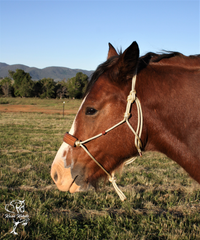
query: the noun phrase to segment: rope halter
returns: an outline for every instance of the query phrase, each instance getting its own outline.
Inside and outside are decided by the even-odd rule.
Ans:
[[[95,136],[83,141],[80,141],[75,137],[67,133],[64,136],[63,141],[70,145],[74,147],[82,147],[83,149],[92,159],[107,175],[109,180],[113,185],[114,188],[122,201],[123,201],[127,198],[126,197],[116,184],[116,181],[113,173],[110,174],[91,154],[84,145],[86,143],[104,135],[125,122],[126,122],[131,130],[135,136],[135,146],[140,156],[142,156],[142,150],[141,152],[142,144],[140,139],[141,139],[142,130],[143,122],[143,118],[141,104],[139,100],[136,95],[135,87],[136,83],[136,77],[137,75],[135,74],[132,79],[132,87],[127,99],[126,111],[125,111],[123,120],[118,123],[110,128]],[[138,122],[136,132],[131,125],[130,126],[129,120],[131,113],[131,106],[134,102],[136,103],[138,118]],[[128,159],[125,163],[125,165],[132,163],[137,157],[133,157],[135,158]]]

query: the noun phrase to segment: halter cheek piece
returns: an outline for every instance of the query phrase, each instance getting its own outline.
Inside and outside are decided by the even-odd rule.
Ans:
[[[127,98],[127,102],[126,109],[124,116],[124,119],[112,127],[95,136],[88,139],[84,141],[80,141],[75,137],[67,133],[64,136],[63,141],[73,147],[82,147],[84,150],[93,160],[108,176],[109,180],[113,185],[121,200],[123,201],[127,198],[126,197],[123,193],[118,187],[116,183],[116,181],[114,177],[114,173],[108,173],[104,167],[99,163],[97,161],[90,153],[84,145],[86,143],[103,135],[112,130],[118,126],[126,122],[131,130],[135,136],[135,145],[137,149],[140,156],[142,156],[142,150],[141,152],[142,144],[140,139],[141,139],[142,130],[143,122],[143,118],[141,104],[139,100],[136,95],[135,87],[136,81],[136,77],[137,75],[135,74],[132,79],[132,88]],[[133,102],[135,102],[137,107],[138,121],[136,132],[129,123],[129,118],[131,114],[131,106]],[[135,157],[126,161],[125,164],[128,164],[134,161],[137,157]]]

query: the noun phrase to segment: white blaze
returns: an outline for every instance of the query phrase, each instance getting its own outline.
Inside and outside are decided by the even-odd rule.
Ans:
[[[62,158],[64,162],[65,168],[66,166],[66,158],[69,153],[70,147],[67,143],[63,142],[56,155],[53,162],[54,164],[58,159]],[[77,116],[81,109],[84,103],[87,96],[86,94],[86,96],[83,100],[81,104],[74,120],[70,130],[69,133],[70,135],[74,135],[76,128],[76,120]],[[71,164],[73,167],[73,159],[71,159]],[[64,152],[66,152],[66,153],[64,157]]]
[[[70,130],[69,133],[70,135],[74,135],[75,131],[76,120],[77,116],[81,109],[86,99],[87,95],[86,95],[81,104],[75,118],[72,125]]]

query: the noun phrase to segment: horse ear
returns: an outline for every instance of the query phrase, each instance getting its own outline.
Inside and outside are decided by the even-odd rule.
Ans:
[[[114,47],[113,47],[111,43],[109,43],[109,49],[108,53],[107,60],[112,57],[114,56],[118,56],[118,54]]]
[[[138,45],[136,41],[134,41],[123,53],[119,60],[120,68],[120,72],[134,73],[136,69],[138,63],[139,55],[139,49]]]

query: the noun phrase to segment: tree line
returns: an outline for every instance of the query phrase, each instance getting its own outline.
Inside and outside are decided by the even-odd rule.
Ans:
[[[0,95],[7,97],[28,97],[51,98],[81,98],[87,86],[88,82],[88,76],[82,72],[78,72],[75,77],[68,79],[69,80],[64,79],[60,82],[56,82],[51,78],[44,78],[37,81],[31,80],[30,74],[21,69],[17,69],[16,71],[9,71],[9,77],[5,77],[4,79],[0,80]]]

